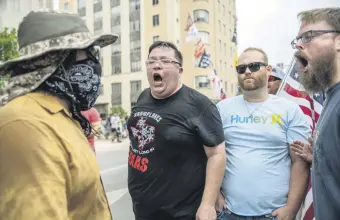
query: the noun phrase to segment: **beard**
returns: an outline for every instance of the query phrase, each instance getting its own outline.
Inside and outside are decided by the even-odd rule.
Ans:
[[[308,68],[306,72],[302,71],[299,71],[299,80],[307,92],[314,93],[321,92],[327,90],[331,86],[333,77],[334,77],[336,71],[335,58],[336,53],[332,50],[325,50],[325,53],[322,53],[316,57],[308,63]]]
[[[238,81],[239,85],[243,91],[251,91],[256,90],[260,88],[266,87],[267,85],[267,75],[265,74],[261,75],[257,77],[254,76],[254,73],[252,73],[253,75],[252,80],[253,78],[253,82],[251,83],[245,83],[245,77],[242,77],[238,76]]]

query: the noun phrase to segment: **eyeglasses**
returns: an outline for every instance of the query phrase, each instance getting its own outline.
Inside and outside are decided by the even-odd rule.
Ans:
[[[238,74],[244,74],[246,71],[248,67],[251,72],[257,72],[261,67],[262,66],[267,66],[267,64],[262,62],[252,62],[254,63],[250,63],[246,65],[240,65],[236,66],[236,70]]]
[[[310,30],[306,32],[305,32],[299,36],[294,39],[291,43],[292,48],[295,49],[296,49],[296,44],[301,38],[301,40],[303,43],[307,43],[311,41],[311,40],[318,35],[315,34],[319,33],[318,37],[319,36],[323,34],[330,33],[340,33],[340,31],[334,30]]]
[[[281,79],[272,75],[271,74],[268,78],[268,82],[271,82],[281,80]]]
[[[165,67],[171,65],[173,63],[178,64],[180,66],[182,65],[178,62],[170,59],[163,59],[157,60],[149,59],[145,62],[146,66],[152,66],[159,62],[160,62],[161,66]]]

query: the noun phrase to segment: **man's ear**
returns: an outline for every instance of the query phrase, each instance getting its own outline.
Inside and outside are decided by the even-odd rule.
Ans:
[[[338,51],[336,52],[340,52],[340,35],[338,35],[335,40],[335,49]]]
[[[183,72],[183,68],[181,66],[179,69],[179,73],[182,74]]]
[[[266,68],[268,76],[272,73],[272,69],[273,69],[271,65],[268,65]]]

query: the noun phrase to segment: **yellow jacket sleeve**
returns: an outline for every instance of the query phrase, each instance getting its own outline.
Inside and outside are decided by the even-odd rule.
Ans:
[[[5,125],[0,128],[0,219],[9,220],[69,220],[67,196],[70,190],[71,180],[69,170],[67,155],[61,144],[55,141],[57,138],[52,130],[42,122],[23,120],[17,120]]]

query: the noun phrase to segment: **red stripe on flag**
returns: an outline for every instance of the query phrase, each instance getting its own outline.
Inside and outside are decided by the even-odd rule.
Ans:
[[[304,98],[309,101],[312,102],[312,100],[308,94],[304,91],[297,90],[289,85],[287,82],[284,88],[285,91],[291,95],[295,97]]]
[[[303,220],[313,220],[314,216],[314,214],[313,201],[310,206],[309,205],[308,209],[303,217]]]
[[[300,107],[304,114],[309,116],[312,117],[312,113],[311,109],[305,106],[300,105],[299,107]]]

